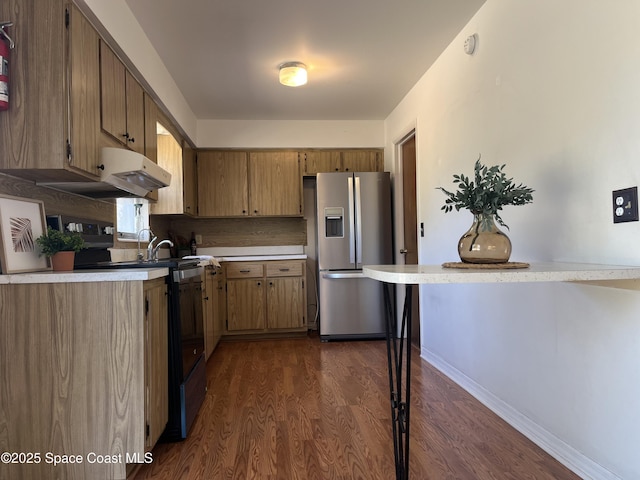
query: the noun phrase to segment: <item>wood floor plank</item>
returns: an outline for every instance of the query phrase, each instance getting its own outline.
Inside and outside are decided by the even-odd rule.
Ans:
[[[321,343],[317,336],[296,339],[222,342],[207,364],[207,392],[205,400],[186,441],[157,445],[153,452],[153,462],[136,471],[135,480],[199,480],[204,479],[243,480],[390,480],[395,477],[385,341],[369,341]],[[411,439],[409,472],[411,480],[579,480],[576,476],[507,424],[432,366],[421,360],[416,351],[412,361]]]

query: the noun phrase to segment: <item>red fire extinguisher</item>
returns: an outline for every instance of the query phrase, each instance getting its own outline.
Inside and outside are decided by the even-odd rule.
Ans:
[[[12,25],[12,22],[2,22],[0,25],[0,111],[9,109],[9,67],[10,49],[14,48],[14,43],[5,31],[4,28]]]

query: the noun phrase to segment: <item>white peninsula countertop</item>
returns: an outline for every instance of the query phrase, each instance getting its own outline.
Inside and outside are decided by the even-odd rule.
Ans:
[[[82,270],[77,270],[65,272],[55,271],[49,271],[0,275],[0,284],[36,284],[59,283],[77,283],[100,282],[131,281],[143,281],[168,276],[168,268],[164,267],[156,267],[154,268],[110,269]]]
[[[625,280],[633,280],[640,279],[640,266],[626,266],[572,263],[551,263],[532,263],[528,268],[506,269],[468,269],[446,268],[440,265],[367,265],[363,267],[363,274],[367,277],[387,283],[406,284],[481,283],[548,282],[567,282]]]

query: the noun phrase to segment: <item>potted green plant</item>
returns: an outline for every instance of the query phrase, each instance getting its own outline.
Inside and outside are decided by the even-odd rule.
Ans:
[[[84,240],[78,232],[61,231],[48,227],[47,232],[36,239],[36,242],[40,249],[40,254],[51,258],[53,270],[60,271],[68,271],[73,269],[75,254],[85,247]]]
[[[511,243],[508,237],[495,224],[495,219],[502,227],[509,228],[504,222],[499,214],[503,207],[509,205],[522,205],[532,202],[534,190],[522,184],[515,184],[512,178],[508,178],[504,172],[505,165],[488,167],[482,164],[479,157],[475,162],[473,178],[462,174],[453,176],[453,183],[458,186],[457,191],[453,192],[442,187],[438,187],[447,197],[441,209],[448,213],[453,210],[468,209],[474,216],[474,221],[471,227],[460,239],[458,246],[458,251],[462,261],[472,263],[507,263],[511,254]]]

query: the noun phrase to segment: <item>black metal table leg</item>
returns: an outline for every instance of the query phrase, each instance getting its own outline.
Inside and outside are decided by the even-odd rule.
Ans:
[[[396,310],[392,295],[394,284],[383,284],[384,293],[386,334],[388,369],[393,433],[396,480],[409,480],[409,448],[410,392],[411,351],[411,325],[412,285],[406,285],[406,292],[400,328],[398,329]],[[404,384],[404,401],[403,398],[403,382]]]

